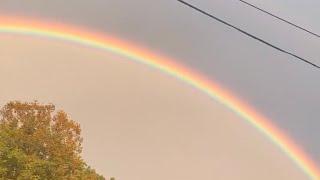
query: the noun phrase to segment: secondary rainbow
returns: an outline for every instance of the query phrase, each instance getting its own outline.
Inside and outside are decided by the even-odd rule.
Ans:
[[[9,34],[35,36],[65,41],[78,44],[89,47],[112,52],[126,57],[131,60],[144,64],[161,71],[174,77],[196,88],[205,93],[213,99],[218,101],[233,111],[257,129],[272,141],[276,145],[307,175],[312,179],[320,179],[320,171],[314,162],[307,156],[305,152],[300,148],[288,137],[281,131],[271,123],[271,121],[259,114],[259,113],[219,85],[207,79],[199,73],[184,66],[169,58],[154,54],[147,50],[139,48],[127,42],[121,41],[120,39],[106,36],[105,34],[93,33],[82,28],[74,27],[56,23],[48,23],[20,18],[12,17],[0,17],[0,34]]]

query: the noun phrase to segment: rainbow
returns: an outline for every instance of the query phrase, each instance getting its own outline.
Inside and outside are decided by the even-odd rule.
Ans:
[[[176,78],[196,88],[227,107],[241,117],[259,131],[263,134],[285,153],[310,179],[320,179],[320,172],[314,162],[308,157],[304,151],[300,148],[289,138],[281,131],[271,123],[271,121],[261,115],[248,105],[241,101],[221,86],[207,79],[199,73],[184,66],[169,58],[158,55],[156,55],[145,49],[138,48],[127,42],[122,41],[116,38],[106,36],[105,34],[93,33],[82,28],[74,27],[56,23],[48,23],[30,20],[26,20],[22,18],[6,17],[0,17],[0,33],[5,34],[25,35],[42,37],[74,43],[89,47],[107,51],[121,55],[136,62],[144,64]]]

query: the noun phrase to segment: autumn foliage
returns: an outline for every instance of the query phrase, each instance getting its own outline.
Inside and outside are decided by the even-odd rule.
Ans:
[[[74,121],[70,119],[66,113],[62,111],[55,111],[55,106],[50,104],[44,105],[35,102],[31,103],[11,102],[3,107],[0,111],[0,179],[51,179],[49,180],[62,179],[70,180],[77,179],[90,179],[95,180],[106,179],[99,175],[85,163],[81,156],[82,146],[82,142],[80,125]]]

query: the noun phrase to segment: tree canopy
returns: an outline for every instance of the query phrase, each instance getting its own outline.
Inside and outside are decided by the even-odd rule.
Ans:
[[[26,103],[16,101],[7,103],[0,111],[0,179],[15,179],[24,180],[43,179],[58,180],[62,179],[71,180],[75,179],[102,180],[106,178],[98,174],[91,168],[87,165],[81,157],[82,145],[81,129],[79,124],[74,121],[63,111],[56,111],[54,105],[50,104],[39,104],[38,102]]]

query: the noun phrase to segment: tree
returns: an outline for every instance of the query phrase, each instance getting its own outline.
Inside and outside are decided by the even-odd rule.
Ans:
[[[103,180],[105,178],[97,173],[87,165],[81,157],[82,145],[81,130],[80,125],[68,117],[66,113],[62,111],[55,111],[55,106],[50,104],[44,105],[37,103],[39,102],[25,103],[16,101],[6,104],[0,111],[0,179],[19,179],[23,180],[36,179],[50,179],[57,180],[64,179],[71,180],[76,179]]]

